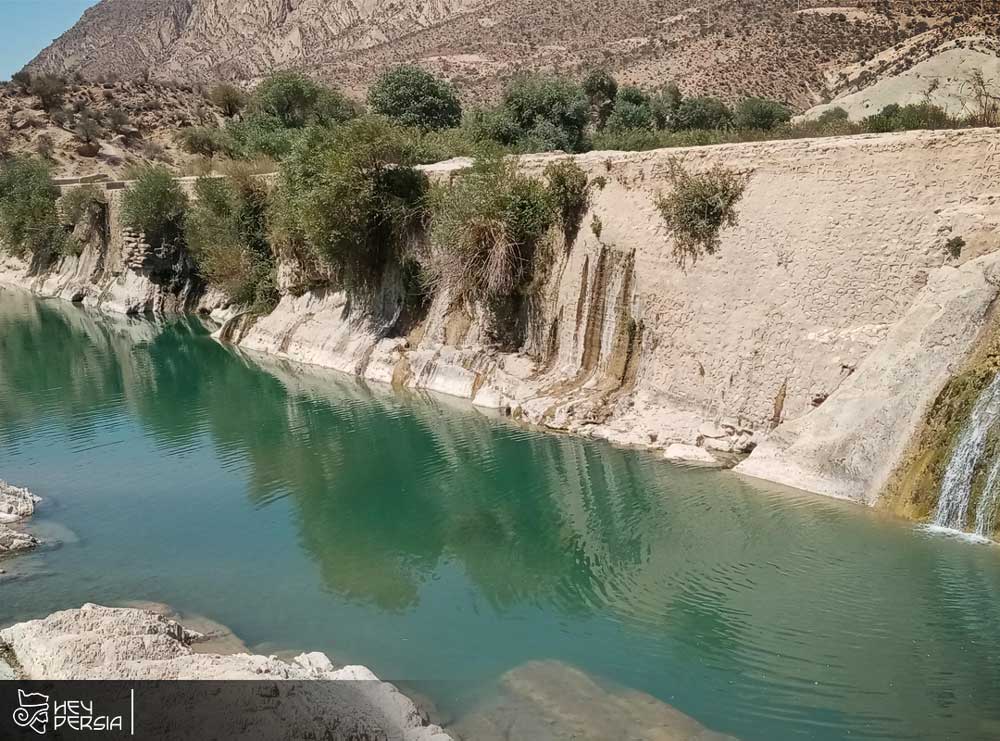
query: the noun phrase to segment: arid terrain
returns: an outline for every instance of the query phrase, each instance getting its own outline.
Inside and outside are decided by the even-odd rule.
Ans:
[[[552,69],[570,73],[601,64],[625,81],[649,86],[673,80],[690,93],[709,93],[731,100],[750,94],[773,97],[801,110],[913,67],[946,41],[997,31],[1000,20],[995,3],[978,0],[858,0],[846,7],[836,0],[573,0],[555,3],[538,0],[365,0],[300,0],[260,0],[251,4],[237,0],[103,0],[28,65],[28,70],[66,74],[78,71],[92,79],[147,77],[187,81],[225,79],[251,81],[276,68],[298,67],[360,94],[383,68],[404,62],[415,62],[450,77],[469,98],[490,99],[516,71]]]
[[[59,110],[47,111],[39,98],[15,83],[0,83],[0,148],[13,153],[42,154],[52,163],[54,171],[62,176],[99,174],[119,175],[131,164],[147,162],[163,162],[182,172],[194,158],[177,147],[176,132],[185,126],[214,124],[220,120],[220,114],[200,89],[186,84],[122,80],[102,83],[67,82]],[[98,152],[88,151],[81,138],[81,122],[85,119],[91,119],[97,127],[92,132],[99,147]]]

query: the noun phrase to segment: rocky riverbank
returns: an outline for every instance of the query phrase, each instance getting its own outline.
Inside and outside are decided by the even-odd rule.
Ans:
[[[114,609],[86,603],[82,608],[57,612],[44,619],[28,621],[0,630],[0,680],[268,680],[309,683],[311,706],[293,693],[272,703],[267,713],[253,713],[254,694],[241,697],[246,706],[227,707],[227,722],[243,725],[248,717],[257,737],[273,739],[326,738],[398,738],[404,741],[451,741],[447,735],[392,685],[382,682],[364,666],[337,667],[322,653],[301,654],[289,663],[272,656],[252,655],[224,626],[202,620],[196,632],[171,617],[168,609],[158,604]],[[37,537],[11,526],[31,517],[40,498],[25,489],[0,481],[0,557],[10,557],[41,544]],[[171,737],[195,737],[197,728],[182,729],[170,726]],[[155,727],[145,729],[153,736],[168,729]]]
[[[200,618],[182,618],[193,630],[165,605],[147,604],[142,607],[113,608],[87,604],[78,609],[67,610],[0,630],[0,679],[37,680],[153,680],[246,681],[247,693],[226,685],[217,702],[226,704],[225,713],[212,713],[209,722],[222,724],[212,729],[225,737],[239,729],[241,736],[281,741],[305,738],[420,741],[500,741],[513,738],[543,741],[603,741],[612,737],[664,741],[736,741],[731,737],[712,731],[689,716],[645,693],[605,683],[577,668],[558,661],[530,661],[503,674],[495,691],[443,730],[393,685],[380,681],[370,670],[359,666],[336,667],[323,653],[300,654],[290,661],[253,654],[225,627]],[[196,709],[205,706],[204,695],[192,698],[191,714],[143,718],[141,729],[146,737],[198,737],[200,723],[207,722]],[[259,682],[268,682],[266,711],[260,711]],[[198,690],[180,686],[170,689],[172,700]]]
[[[381,681],[369,670],[360,666],[335,667],[323,653],[300,654],[291,662],[248,653],[201,653],[196,649],[207,638],[160,613],[149,609],[103,607],[87,603],[80,608],[57,612],[46,618],[20,623],[0,631],[0,666],[8,665],[7,673],[24,680],[246,680],[275,682],[264,713],[259,711],[260,698],[256,692],[228,693],[224,717],[212,717],[220,725],[212,729],[226,737],[238,732],[276,740],[310,738],[359,739],[399,738],[403,741],[452,741],[440,727],[429,723],[425,715],[392,685]],[[168,719],[147,718],[142,730],[147,737],[156,737],[169,729],[160,726],[169,720],[170,738],[199,738],[198,718],[177,713]],[[282,692],[282,687],[295,687],[297,691]]]

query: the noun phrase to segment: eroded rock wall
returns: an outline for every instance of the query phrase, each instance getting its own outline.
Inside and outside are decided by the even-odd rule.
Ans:
[[[717,453],[746,452],[770,438],[742,467],[746,472],[819,492],[871,502],[927,405],[968,350],[996,290],[991,267],[1000,224],[1000,186],[996,186],[998,131],[972,130],[775,142],[634,153],[595,152],[575,157],[593,183],[592,206],[575,241],[559,254],[547,284],[530,308],[529,330],[520,354],[491,351],[475,311],[437,295],[420,330],[392,340],[353,320],[346,297],[329,289],[285,296],[274,313],[239,331],[240,345],[409,387],[433,389],[506,410],[531,422],[631,444],[665,448],[674,443],[697,445]],[[721,166],[745,173],[750,180],[739,206],[739,225],[725,230],[717,253],[681,264],[655,205],[656,194],[668,190],[671,160],[695,172]],[[524,157],[523,168],[538,174],[558,155]],[[427,168],[434,177],[449,177],[467,163],[453,162]],[[957,257],[945,245],[956,236],[964,243]],[[812,438],[801,439],[806,427],[817,428]]]
[[[0,283],[26,288],[42,296],[62,298],[94,308],[126,314],[171,313],[218,308],[225,304],[224,298],[215,291],[206,291],[184,249],[173,245],[154,247],[146,242],[143,235],[127,228],[121,221],[121,201],[125,185],[120,182],[99,182],[94,185],[102,190],[107,203],[93,223],[78,224],[73,233],[82,246],[79,254],[56,256],[44,261],[32,259],[27,260],[0,254]],[[64,192],[80,185],[74,183],[62,186]],[[191,189],[192,179],[182,179],[185,188]]]
[[[376,381],[448,393],[544,426],[646,447],[726,455],[755,451],[739,470],[810,490],[872,503],[930,403],[971,347],[996,293],[992,253],[1000,231],[999,132],[982,129],[769,142],[647,152],[595,152],[575,157],[592,183],[591,205],[574,240],[559,248],[544,285],[523,307],[524,339],[518,352],[501,352],[491,345],[486,325],[476,309],[438,291],[418,325],[401,321],[403,295],[390,275],[370,306],[359,307],[325,277],[289,256],[279,256],[280,303],[268,317],[239,316],[224,327],[219,337],[251,350],[350,372]],[[0,280],[126,312],[211,307],[219,297],[157,282],[144,257],[129,260],[127,237],[116,223],[117,196],[111,195],[108,242],[35,275],[24,264],[0,270]],[[681,263],[655,204],[657,194],[669,191],[672,162],[699,173],[720,165],[748,176],[736,226],[724,229],[717,253]],[[449,179],[470,163],[458,160],[425,168],[432,178]],[[561,154],[522,157],[522,168],[537,175]]]

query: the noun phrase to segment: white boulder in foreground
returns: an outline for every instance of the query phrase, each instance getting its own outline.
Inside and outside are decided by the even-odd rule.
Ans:
[[[366,667],[347,667],[337,670],[322,653],[302,654],[292,664],[278,659],[244,653],[228,655],[196,653],[190,646],[202,636],[153,611],[129,608],[108,608],[86,603],[82,608],[57,612],[44,619],[21,623],[0,631],[0,650],[13,658],[16,670],[22,679],[53,680],[201,680],[310,681],[307,691],[280,692],[280,685],[266,712],[253,712],[259,699],[251,693],[238,697],[246,702],[245,713],[230,704],[220,722],[253,723],[254,737],[288,741],[301,738],[388,738],[406,741],[452,741],[438,726],[428,725],[419,709],[392,685],[382,682]],[[171,718],[170,736],[183,737],[178,718]],[[150,738],[163,728],[148,728]]]

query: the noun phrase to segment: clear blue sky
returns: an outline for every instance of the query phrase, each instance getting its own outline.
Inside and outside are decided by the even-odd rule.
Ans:
[[[6,80],[52,41],[73,25],[79,18],[87,7],[95,4],[98,0],[0,0],[0,80]]]

